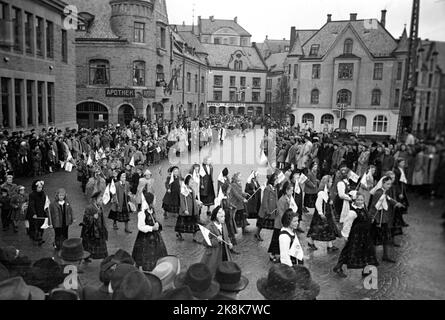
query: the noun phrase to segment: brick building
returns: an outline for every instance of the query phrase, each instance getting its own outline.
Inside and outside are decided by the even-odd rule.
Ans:
[[[79,14],[87,22],[80,24],[76,33],[77,73],[77,120],[80,126],[87,127],[101,126],[109,122],[127,124],[135,116],[143,117],[151,120],[166,119],[175,120],[178,115],[186,113],[192,116],[204,108],[206,95],[198,90],[206,80],[207,69],[205,63],[184,40],[179,34],[173,31],[168,22],[167,6],[164,0],[147,1],[143,0],[68,0],[77,7]]]
[[[54,125],[60,128],[71,127],[76,127],[75,103],[76,99],[74,31],[65,16],[64,9],[67,4],[59,0],[0,0],[0,58],[1,98],[0,128],[15,131],[21,130],[28,131],[34,128],[38,129]]]
[[[341,128],[364,135],[395,136],[397,128],[407,48],[401,39],[397,40],[385,29],[386,17],[386,10],[383,10],[381,20],[371,19],[357,20],[357,14],[351,14],[349,20],[333,21],[330,14],[325,25],[318,30],[298,30],[294,27],[291,28],[291,49],[286,63],[291,69],[290,89],[296,122],[302,127],[311,127],[318,131],[323,131]]]

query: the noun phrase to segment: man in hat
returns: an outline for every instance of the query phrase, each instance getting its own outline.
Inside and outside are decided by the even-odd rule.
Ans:
[[[214,298],[218,295],[220,288],[219,283],[213,280],[212,274],[209,268],[205,264],[201,263],[197,263],[190,266],[188,270],[179,274],[176,278],[174,282],[176,288],[187,286],[190,288],[194,297],[199,300],[209,300]]]
[[[125,275],[121,283],[118,288],[114,291],[112,296],[112,300],[154,300],[160,297],[162,290],[162,285],[161,280],[154,275],[150,274],[145,274],[138,270],[132,271]]]
[[[47,293],[54,289],[59,287],[63,282],[65,278],[61,265],[52,258],[44,258],[35,262],[32,266],[28,274],[24,278],[27,284],[35,286]]]
[[[220,293],[212,300],[225,300],[229,299],[233,300],[237,300],[239,292],[243,291],[247,286],[249,282],[247,278],[242,275],[241,268],[234,262],[229,261],[225,261],[218,266],[215,276],[215,280],[219,283],[220,287]]]
[[[27,285],[24,280],[20,277],[13,277],[15,278],[10,278],[0,282],[0,301],[5,300],[13,301],[20,300],[45,300],[45,296],[44,292],[40,289],[36,287]]]
[[[30,266],[32,262],[28,257],[21,254],[19,250],[11,246],[0,248],[0,261],[8,270],[11,276],[11,277],[20,276],[25,276],[29,271]]]

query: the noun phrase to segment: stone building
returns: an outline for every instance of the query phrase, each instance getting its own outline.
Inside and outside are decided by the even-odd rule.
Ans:
[[[438,56],[438,67],[441,72],[439,90],[439,94],[437,106],[436,118],[436,122],[435,133],[445,133],[445,42],[441,42],[437,41],[436,43],[436,47],[439,53]]]
[[[1,95],[0,128],[12,131],[26,131],[54,126],[61,128],[76,127],[75,104],[76,99],[75,70],[74,26],[69,22],[73,20],[63,13],[67,3],[57,0],[46,1],[40,0],[0,0],[0,61]]]
[[[135,116],[142,117],[152,120],[166,119],[173,120],[188,111],[191,116],[199,109],[204,109],[206,95],[195,87],[201,88],[206,79],[206,65],[183,40],[169,25],[166,0],[94,0],[69,0],[77,9],[86,22],[79,25],[76,35],[77,71],[77,121],[81,127],[94,127],[101,126],[109,122],[114,123],[127,124]]]
[[[338,128],[354,131],[362,135],[389,136],[396,136],[407,49],[401,40],[397,40],[385,29],[386,17],[386,10],[382,10],[381,20],[371,19],[357,19],[357,14],[350,14],[349,20],[334,21],[329,13],[326,24],[318,30],[299,30],[291,28],[291,47],[286,64],[290,67],[290,85],[291,99],[296,121],[302,128],[311,127],[318,131],[328,131]]]

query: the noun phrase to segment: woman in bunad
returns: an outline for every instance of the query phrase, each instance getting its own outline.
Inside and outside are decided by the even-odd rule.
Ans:
[[[173,166],[168,170],[169,174],[166,180],[165,184],[166,192],[164,196],[163,201],[162,207],[164,211],[164,218],[168,218],[168,212],[175,215],[179,213],[180,205],[180,192],[181,188],[180,183],[180,174],[178,166]]]
[[[358,192],[362,194],[364,197],[364,203],[367,208],[369,207],[370,200],[371,196],[370,191],[374,188],[375,184],[374,176],[376,172],[376,168],[374,165],[370,165],[368,169],[361,178]]]
[[[126,179],[127,175],[125,172],[120,172],[117,177],[118,181],[115,185],[116,189],[116,194],[113,196],[111,209],[109,217],[113,217],[113,229],[118,230],[117,222],[123,222],[125,226],[125,233],[131,234],[133,232],[129,229],[130,213],[130,209],[128,203],[130,199],[130,186]]]
[[[224,188],[227,190],[229,185],[230,185],[229,173],[228,168],[224,168],[220,174],[219,175],[217,181],[217,189],[216,196],[220,195],[219,194],[219,190],[221,189],[223,185],[226,185],[228,187]],[[228,195],[226,194],[225,194],[226,196]]]
[[[48,218],[48,214],[45,207],[47,197],[45,191],[43,190],[44,186],[44,181],[34,181],[32,185],[32,192],[29,196],[29,202],[26,216],[26,220],[28,220],[30,225],[29,232],[31,239],[33,240],[40,246],[44,243],[43,236],[44,230],[40,228],[44,224],[45,218]]]
[[[277,206],[278,210],[270,216],[273,216],[275,220],[274,225],[274,229],[268,251],[270,258],[270,262],[279,263],[280,251],[279,239],[282,227],[282,222],[281,222],[283,214],[290,208],[295,212],[297,212],[297,206],[293,197],[294,186],[290,182],[286,182],[284,187],[285,193],[279,198]]]
[[[245,228],[248,226],[247,217],[245,206],[247,202],[247,198],[248,194],[243,192],[240,178],[240,173],[238,172],[233,175],[230,187],[229,197],[229,201],[232,207],[235,212],[235,220],[237,228],[241,228],[243,233],[246,233]]]
[[[258,171],[253,170],[249,176],[246,183],[244,191],[249,195],[247,206],[247,213],[249,219],[257,219],[259,210],[261,205],[261,187],[258,181]]]
[[[347,277],[342,268],[343,265],[346,265],[348,269],[363,269],[369,265],[378,266],[379,264],[376,257],[376,252],[372,237],[371,236],[371,217],[368,212],[365,202],[365,195],[358,193],[354,202],[351,206],[350,214],[354,214],[355,218],[350,231],[345,245],[340,254],[337,265],[334,267],[333,271],[338,275],[343,278]],[[363,270],[361,275],[366,276]]]
[[[392,207],[400,208],[404,206],[389,196],[389,194],[393,181],[390,176],[384,176],[381,180],[381,186],[375,192],[372,198],[370,209],[370,214],[372,218],[371,235],[375,246],[383,245],[383,261],[391,263],[396,263],[389,255],[389,249],[392,244],[393,246],[393,241],[389,224],[392,219]]]
[[[18,186],[17,189],[17,193],[13,194],[10,201],[11,203],[11,221],[12,219],[13,225],[14,233],[18,233],[18,229],[20,221],[25,221],[25,214],[28,203],[28,196],[25,192],[25,187],[23,186]]]
[[[199,176],[200,169],[200,165],[195,163],[192,167],[190,171],[190,175],[192,176],[192,180],[190,182],[190,186],[193,190],[195,193],[195,195],[199,201],[200,199],[200,174]]]
[[[54,247],[56,251],[61,250],[63,242],[69,238],[69,228],[73,223],[73,211],[71,206],[67,199],[67,194],[65,189],[61,188],[56,192],[55,201],[51,202],[49,207],[49,211],[51,216],[51,224],[54,229],[55,236],[54,237]]]
[[[272,173],[268,178],[267,185],[263,193],[262,201],[259,213],[258,212],[257,228],[257,232],[254,237],[259,241],[263,241],[260,234],[261,230],[264,229],[273,230],[274,228],[275,219],[271,215],[275,213],[277,209],[278,200],[278,196],[276,187],[278,183],[278,177],[276,173]]]
[[[397,165],[394,169],[395,179],[394,185],[396,192],[396,199],[403,204],[404,208],[399,208],[395,210],[394,215],[395,213],[394,220],[394,227],[400,227],[400,228],[410,226],[403,220],[403,215],[407,214],[409,205],[409,202],[407,196],[407,182],[408,182],[405,170],[406,166],[406,162],[404,158],[397,159]]]
[[[133,248],[132,257],[136,263],[136,266],[147,272],[151,272],[155,267],[158,259],[167,256],[167,250],[161,234],[162,226],[156,219],[156,214],[154,210],[155,198],[153,194],[144,190],[143,195],[146,201],[142,209],[138,214],[138,222],[137,226],[139,231]]]
[[[348,177],[349,175],[349,169],[346,167],[341,167],[339,171],[340,177],[341,180],[336,184],[337,193],[334,199],[334,205],[336,218],[339,219],[339,222],[342,223],[346,217],[349,209],[350,203],[352,200],[349,195],[350,189],[350,185]]]
[[[327,175],[322,178],[319,188],[315,205],[315,210],[307,236],[309,248],[313,251],[319,249],[315,246],[314,241],[318,241],[327,242],[327,250],[329,254],[338,250],[338,248],[333,245],[333,241],[338,237],[342,237],[336,225],[332,208],[332,202],[330,201],[329,192],[332,186],[333,181],[331,176]]]
[[[142,200],[142,192],[146,192],[154,194],[154,188],[153,190],[154,181],[151,171],[147,169],[143,174],[143,175],[139,180],[137,188],[135,200],[138,207],[139,211],[141,206]]]
[[[184,233],[193,235],[193,242],[197,243],[198,242],[195,238],[196,234],[199,230],[198,221],[199,223],[199,215],[201,203],[191,185],[192,181],[192,175],[188,174],[185,178],[181,186],[180,203],[179,215],[178,216],[175,228],[176,235],[179,241],[184,241],[182,234]]]
[[[303,210],[303,194],[302,185],[305,185],[300,183],[301,171],[302,170],[296,169],[293,174],[291,180],[291,181],[294,186],[293,196],[298,209],[297,208],[298,220],[298,225],[296,229],[297,233],[304,233],[304,231],[300,228],[300,224],[302,220]]]
[[[280,231],[279,238],[280,263],[287,265],[291,267],[298,265],[303,265],[304,253],[296,233],[296,229],[298,225],[298,216],[296,212],[290,208],[283,213],[281,220],[282,227]]]

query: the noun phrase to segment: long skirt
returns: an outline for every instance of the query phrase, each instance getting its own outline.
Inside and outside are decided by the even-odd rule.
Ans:
[[[305,194],[304,199],[304,203],[307,208],[315,208],[315,203],[317,198],[317,194]]]
[[[93,239],[87,238],[83,238],[82,245],[83,243],[84,250],[90,253],[91,255],[90,259],[103,259],[108,256],[108,254],[106,242],[105,238]]]
[[[225,214],[225,221],[228,232],[228,236],[231,241],[231,242],[233,245],[237,245],[236,237],[235,236],[237,233],[236,223],[234,217],[235,211],[228,208],[224,208]]]
[[[247,217],[246,213],[244,209],[240,210],[237,210],[235,214],[235,219],[237,228],[245,228],[248,224]]]
[[[403,235],[403,229],[402,231],[403,222],[403,218],[402,213],[403,211],[398,208],[395,208],[394,210],[394,214],[393,223],[391,227],[391,233],[392,237],[399,235]]]
[[[279,238],[281,230],[282,229],[274,229],[269,247],[268,252],[269,253],[273,255],[280,255]]]
[[[180,216],[182,215],[178,216],[177,221],[175,227],[175,232],[181,233],[192,234],[196,233],[199,229],[198,222],[198,216],[194,215],[186,216]]]
[[[307,237],[317,241],[334,241],[338,237],[342,237],[337,227],[333,216],[331,211],[326,212],[325,217],[321,217],[317,210],[315,210],[310,226]]]
[[[177,214],[179,213],[180,207],[175,205],[171,205],[164,203],[163,202],[162,209],[166,212]]]
[[[387,223],[382,223],[380,227],[377,222],[372,223],[371,232],[371,236],[373,240],[375,246],[386,245],[391,245],[392,243],[392,237],[390,229]]]
[[[275,219],[267,218],[263,218],[259,217],[256,224],[257,228],[265,229],[269,230],[273,230],[275,229],[274,227],[275,223]]]
[[[109,219],[120,222],[128,222],[130,219],[129,212],[123,210],[122,212],[116,211],[111,210],[108,217]]]
[[[132,256],[136,263],[137,267],[141,267],[145,271],[152,271],[156,266],[158,259],[167,256],[167,250],[164,242],[159,231],[145,233],[139,232],[136,239],[133,250]]]

